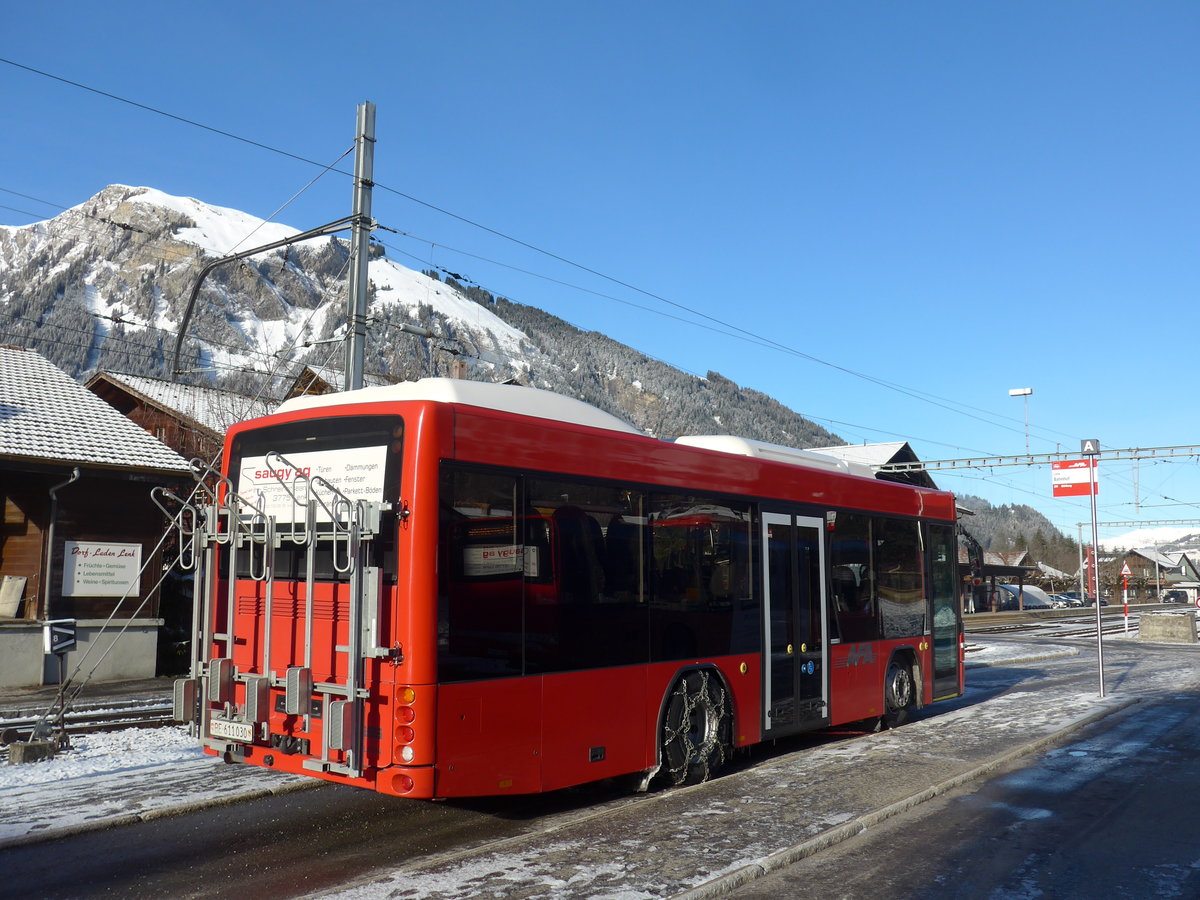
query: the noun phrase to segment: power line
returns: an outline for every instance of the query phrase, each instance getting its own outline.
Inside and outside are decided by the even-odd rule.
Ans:
[[[323,164],[291,152],[214,127],[137,101],[75,81],[5,58],[0,57],[0,62],[85,91],[219,135],[302,162],[323,168]]]
[[[850,375],[909,397],[996,427],[1018,432],[1023,430],[965,411],[972,410],[996,417],[994,413],[874,376],[825,360],[703,312],[563,256],[382,183],[374,182],[376,187],[443,215],[542,255],[678,309],[696,317],[742,334],[762,345]],[[312,159],[106,91],[1,57],[0,61],[24,70],[176,121],[311,165],[328,168]],[[352,174],[343,170],[333,170],[345,175]]]

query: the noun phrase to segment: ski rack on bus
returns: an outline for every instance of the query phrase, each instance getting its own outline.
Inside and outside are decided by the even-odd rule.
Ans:
[[[367,565],[371,543],[379,533],[381,513],[391,505],[351,499],[320,476],[310,476],[275,451],[265,457],[275,479],[291,500],[291,511],[281,531],[279,518],[267,512],[265,497],[246,498],[238,494],[230,481],[196,459],[192,463],[201,503],[178,501],[184,507],[175,518],[180,547],[179,566],[194,573],[199,595],[193,605],[193,640],[189,677],[174,683],[175,720],[186,723],[209,749],[237,758],[242,744],[272,740],[269,730],[271,689],[284,689],[283,714],[302,717],[304,734],[311,731],[314,694],[320,695],[321,753],[302,761],[303,768],[355,777],[363,775],[364,700],[369,694],[363,684],[365,659],[392,656],[392,650],[378,645],[381,586],[380,568]],[[349,578],[348,642],[333,649],[346,657],[346,683],[313,682],[313,602],[316,553],[323,544],[330,550],[334,571]],[[275,552],[286,542],[305,550],[304,661],[277,675],[271,657]],[[233,658],[239,556],[248,552],[249,579],[263,584],[263,633],[257,661],[258,673],[238,671]],[[227,590],[223,628],[217,631],[218,590],[217,553],[222,546],[226,551]],[[244,684],[244,703],[236,704],[235,683]],[[292,473],[290,483],[279,477],[280,470]],[[222,704],[221,714],[214,715],[213,704]],[[333,751],[341,751],[343,762],[334,759]]]

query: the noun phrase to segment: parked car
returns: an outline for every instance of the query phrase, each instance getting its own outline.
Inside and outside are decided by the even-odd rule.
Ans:
[[[1026,610],[1051,609],[1055,606],[1045,591],[1038,587],[1030,585],[1021,586],[1012,584],[997,584],[996,588],[1001,610],[1016,610],[1022,608]],[[1023,590],[1023,605],[1019,600],[1019,596]]]
[[[1188,591],[1176,589],[1174,590],[1168,590],[1163,593],[1162,600],[1163,603],[1175,603],[1186,604],[1190,603],[1187,592]]]

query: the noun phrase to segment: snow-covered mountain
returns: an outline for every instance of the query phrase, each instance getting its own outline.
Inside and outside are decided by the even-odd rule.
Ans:
[[[1200,532],[1194,527],[1160,526],[1136,529],[1110,538],[1103,538],[1098,542],[1102,549],[1112,551],[1140,548],[1152,548],[1169,555],[1181,552],[1188,552],[1193,555],[1200,553]],[[1090,541],[1090,525],[1083,528],[1085,541]]]
[[[169,377],[175,340],[200,269],[214,259],[298,233],[297,229],[149,188],[114,185],[51,220],[20,227],[0,227],[0,341],[37,350],[81,380],[100,370]],[[376,244],[371,247],[367,371],[382,379],[402,380],[449,372],[455,360],[465,361],[471,379],[525,383],[582,398],[658,436],[722,432],[801,447],[837,444],[839,439],[759,392],[744,389],[713,372],[704,380],[681,372],[594,332],[583,332],[546,312],[396,264]],[[342,365],[349,249],[346,240],[328,236],[218,267],[206,278],[194,310],[180,365],[186,380],[278,394],[304,366]],[[401,330],[405,324],[429,328],[434,338],[419,338]]]

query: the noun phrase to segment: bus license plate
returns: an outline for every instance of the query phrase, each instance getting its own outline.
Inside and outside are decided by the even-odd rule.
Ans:
[[[244,743],[251,743],[254,739],[254,729],[253,724],[213,718],[210,722],[210,734],[216,738],[223,738]]]

